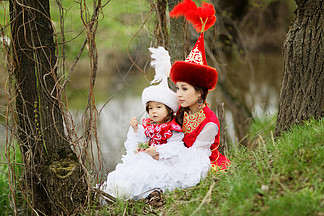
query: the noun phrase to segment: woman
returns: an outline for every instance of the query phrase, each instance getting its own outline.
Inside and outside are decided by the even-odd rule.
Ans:
[[[180,104],[180,108],[176,117],[177,121],[181,126],[184,133],[184,142],[187,147],[178,157],[172,158],[172,164],[176,174],[172,176],[179,182],[178,187],[185,188],[193,186],[199,183],[201,179],[206,177],[209,170],[213,167],[214,171],[227,169],[230,161],[218,151],[219,143],[219,121],[215,114],[208,106],[206,102],[208,91],[215,89],[218,76],[216,69],[207,65],[205,53],[203,32],[212,26],[216,20],[215,11],[212,4],[204,3],[202,8],[197,8],[193,1],[188,0],[179,3],[170,13],[170,17],[177,17],[182,15],[193,24],[197,31],[201,33],[194,47],[188,56],[185,61],[176,61],[171,68],[170,75],[171,80],[176,84],[177,90],[177,96]]]
[[[188,0],[179,3],[170,13],[171,17],[185,16],[186,20],[193,24],[197,31],[201,33],[194,47],[188,56],[184,61],[176,61],[171,68],[170,77],[172,81],[176,84],[178,99],[181,107],[177,113],[177,121],[182,127],[185,136],[183,140],[185,144],[188,148],[200,149],[205,149],[205,154],[209,155],[211,167],[216,170],[220,169],[225,171],[230,161],[223,155],[218,152],[219,142],[219,122],[214,112],[210,109],[206,103],[206,98],[209,91],[214,89],[216,85],[218,76],[216,69],[207,65],[204,44],[204,32],[214,24],[216,20],[214,6],[211,4],[204,3],[202,8],[197,7],[193,1]],[[205,175],[204,170],[201,174]]]
[[[206,103],[206,99],[208,92],[208,88],[196,85],[192,85],[188,82],[177,81],[176,83],[177,93],[178,99],[181,107],[178,112],[176,117],[177,121],[182,127],[185,136],[183,140],[185,144],[188,148],[192,147],[197,148],[205,148],[209,150],[208,152],[211,166],[215,171],[219,169],[224,170],[228,167],[229,161],[224,155],[220,154],[218,150],[219,144],[219,122],[217,117],[214,112],[210,109]]]

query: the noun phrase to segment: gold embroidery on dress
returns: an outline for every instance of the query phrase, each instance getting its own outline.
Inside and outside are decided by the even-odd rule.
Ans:
[[[198,127],[201,122],[203,122],[206,117],[203,111],[203,109],[200,110],[200,111],[192,115],[190,115],[186,112],[184,113],[183,124],[182,128],[185,135],[186,134],[191,133],[193,131]]]

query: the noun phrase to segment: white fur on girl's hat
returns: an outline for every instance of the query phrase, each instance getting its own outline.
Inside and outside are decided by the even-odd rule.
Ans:
[[[142,93],[142,102],[145,107],[147,103],[147,102],[152,101],[159,102],[164,104],[169,107],[175,112],[177,112],[179,105],[176,93],[169,89],[158,85],[159,86],[150,86],[144,89]]]
[[[160,46],[157,48],[149,48],[149,50],[152,54],[151,55],[153,61],[151,61],[151,65],[155,70],[156,74],[151,84],[158,83],[158,85],[152,85],[144,89],[142,93],[142,102],[145,107],[148,101],[152,101],[159,102],[164,104],[171,108],[175,112],[177,112],[179,105],[176,93],[171,90],[168,86],[168,78],[170,71],[171,66],[169,52]]]

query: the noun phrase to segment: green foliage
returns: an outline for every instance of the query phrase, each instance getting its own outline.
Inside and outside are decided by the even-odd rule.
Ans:
[[[138,142],[138,148],[141,149],[145,149],[149,148],[148,142]]]
[[[124,52],[126,51],[128,43],[140,28],[150,8],[149,2],[140,0],[112,0],[100,12],[99,23],[96,35],[96,44],[100,45],[101,50],[113,48]],[[60,1],[64,10],[60,10],[56,0],[50,0],[50,11],[54,29],[57,33],[55,39],[60,44],[59,49],[61,51],[61,37],[59,34],[61,31],[60,15],[63,15],[65,38],[65,47],[66,51],[65,55],[72,61],[77,56],[86,38],[85,28],[81,16],[80,2],[76,1]],[[0,1],[0,26],[4,27],[9,24],[10,20],[9,13],[9,1]],[[93,13],[93,0],[82,1],[82,17],[85,21],[89,21]],[[142,40],[148,41],[148,33],[142,30],[130,45],[130,49],[136,49]],[[149,22],[145,24],[145,29],[151,28]],[[84,1],[87,6],[87,16],[84,7]],[[88,55],[84,51],[83,56]],[[104,5],[107,1],[102,2]]]
[[[4,215],[9,215],[12,211],[10,205],[9,196],[11,196],[10,190],[9,179],[9,170],[8,161],[10,162],[10,166],[12,166],[15,174],[18,179],[21,174],[22,174],[22,166],[21,168],[22,161],[21,154],[18,148],[14,148],[16,149],[11,149],[11,151],[10,152],[6,151],[7,154],[10,154],[10,160],[8,160],[4,153],[0,164],[0,212]],[[21,203],[22,200],[19,192],[16,192],[15,196],[16,198],[17,203]]]
[[[8,179],[7,174],[8,176],[8,166],[5,165],[7,164],[1,164],[0,167],[0,212],[8,212],[8,211],[10,208],[9,198],[8,196],[9,192]]]
[[[148,7],[145,1],[133,0],[120,0],[116,1],[110,1],[100,12],[99,23],[96,35],[96,44],[100,44],[100,48],[101,50],[113,48],[125,52],[128,44],[133,35],[137,32],[141,25],[145,16],[148,11]],[[88,17],[84,11],[81,18],[80,4],[75,1],[62,1],[64,19],[65,41],[67,41],[66,48],[67,56],[71,59],[75,58],[78,54],[83,43],[86,38],[86,34],[84,24],[81,19],[90,20],[93,13],[93,1],[87,0]],[[60,32],[61,25],[60,24],[60,10],[55,0],[51,0],[51,17],[57,32]],[[136,48],[136,44],[140,43],[141,37],[141,33],[130,45],[130,49]],[[60,41],[60,35],[56,38]],[[146,34],[144,38],[148,38]],[[86,55],[85,51],[82,55]]]
[[[250,150],[244,147],[232,149],[227,155],[231,161],[231,168],[226,172],[212,172],[195,187],[182,190],[177,190],[164,196],[166,202],[163,207],[153,208],[141,201],[119,201],[114,205],[105,207],[109,215],[180,215],[243,215],[301,215],[318,215],[322,214],[321,206],[323,205],[324,147],[324,130],[323,119],[319,121],[311,120],[300,126],[296,126],[290,131],[282,135],[278,140],[274,141],[271,136],[274,129],[274,117],[267,120],[259,120],[252,122],[251,133],[264,130],[262,142],[256,142],[254,148]]]

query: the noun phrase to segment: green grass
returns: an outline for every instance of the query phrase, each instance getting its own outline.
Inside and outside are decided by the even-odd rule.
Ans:
[[[324,197],[323,193],[324,159],[324,125],[322,120],[318,121],[312,120],[301,126],[296,126],[290,131],[284,134],[275,141],[270,137],[274,127],[268,127],[270,125],[257,121],[252,124],[251,131],[263,131],[261,127],[267,126],[267,131],[262,139],[257,140],[252,150],[243,147],[230,150],[227,155],[232,162],[228,172],[209,173],[208,177],[195,187],[183,190],[178,190],[170,194],[163,195],[166,202],[161,208],[153,208],[141,201],[118,202],[114,205],[104,207],[106,213],[96,212],[100,215],[154,215],[216,215],[225,216],[233,215],[237,216],[254,215],[258,216],[271,215],[300,215],[323,215]]]
[[[84,209],[84,215],[213,215],[228,216],[233,215],[238,216],[243,215],[268,216],[277,215],[284,216],[296,215],[300,216],[315,215],[323,215],[324,195],[323,191],[324,161],[324,128],[323,119],[319,121],[311,120],[300,126],[296,126],[274,141],[271,135],[274,129],[273,117],[266,120],[255,119],[252,124],[250,134],[264,132],[261,138],[256,141],[252,150],[244,147],[238,148],[233,148],[226,154],[232,162],[228,172],[210,172],[207,178],[203,180],[195,187],[182,190],[177,190],[169,194],[164,194],[165,203],[162,207],[156,208],[147,204],[143,201],[127,201],[117,200],[116,204],[101,206],[96,202]],[[8,194],[9,190],[8,177],[8,166],[4,162],[1,166],[0,181],[0,211],[5,215],[10,213]],[[16,159],[20,159],[19,151],[16,151]],[[18,165],[16,173],[21,172]]]
[[[9,175],[8,159],[6,159],[5,154],[0,154],[2,155],[0,163],[0,209],[1,215],[10,215],[12,214],[12,210],[10,206],[9,196],[11,196],[10,190],[9,179],[8,175]],[[22,161],[20,151],[18,148],[12,149],[14,148],[10,148],[10,152],[7,151],[8,154],[10,154],[10,160],[11,164],[14,168],[14,173],[15,171],[16,178],[20,179],[19,178],[22,173],[22,166],[21,168]],[[23,206],[25,201],[23,200],[21,195],[20,192],[16,192],[15,194],[17,205],[21,205],[22,208]],[[10,187],[14,189],[15,186]],[[4,153],[4,150],[0,151]]]
[[[259,141],[269,142],[272,139],[271,134],[275,130],[275,126],[277,115],[272,115],[274,116],[266,116],[262,118],[253,118],[249,129],[249,146],[253,147],[253,145],[257,143]]]
[[[9,192],[8,179],[7,175],[8,173],[8,168],[6,165],[2,164],[0,166],[0,212],[8,212],[8,211],[10,208],[9,198],[8,196]]]

